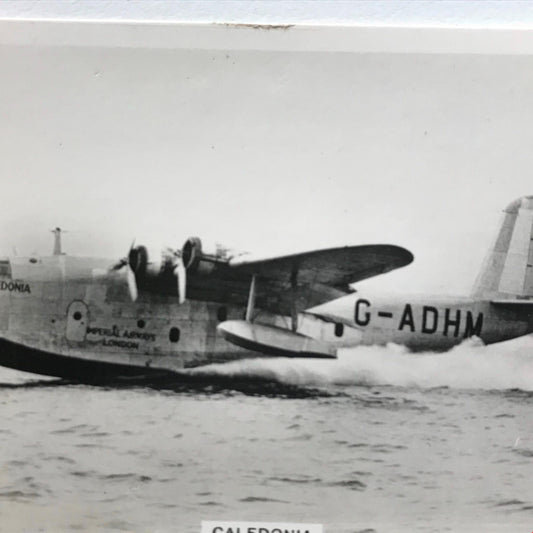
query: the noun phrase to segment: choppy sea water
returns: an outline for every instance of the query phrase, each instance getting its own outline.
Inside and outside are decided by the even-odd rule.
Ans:
[[[309,522],[323,523],[326,532],[533,532],[533,340],[529,337],[485,348],[467,343],[445,354],[410,354],[397,347],[345,349],[339,361],[256,360],[214,366],[198,371],[191,381],[162,387],[95,387],[69,384],[0,369],[0,531],[154,531],[199,532],[201,520],[249,520]]]

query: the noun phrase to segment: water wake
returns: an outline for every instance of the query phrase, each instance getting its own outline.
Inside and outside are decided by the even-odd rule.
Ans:
[[[273,380],[286,384],[301,386],[334,385],[358,385],[369,386],[386,385],[427,388],[444,387],[464,389],[498,390],[517,389],[533,391],[533,337],[523,337],[515,340],[488,346],[469,340],[445,353],[411,353],[402,347],[391,345],[386,347],[366,346],[341,350],[337,361],[277,358],[273,359],[260,358],[206,366],[196,370],[195,374],[243,378],[247,377]]]

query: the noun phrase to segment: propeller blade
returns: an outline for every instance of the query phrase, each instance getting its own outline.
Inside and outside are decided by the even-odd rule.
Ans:
[[[109,268],[110,271],[115,271],[119,270],[130,263],[130,255],[135,245],[135,239],[132,240],[127,256],[120,259],[120,260]]]
[[[127,262],[127,258],[123,258],[118,261],[118,262],[111,266],[109,270],[111,271],[115,271],[119,270],[129,263]]]
[[[178,257],[176,265],[174,269],[174,273],[177,278],[179,301],[180,304],[184,303],[186,298],[186,269],[183,262],[181,257]]]
[[[138,294],[137,285],[136,281],[135,274],[128,264],[127,271],[127,280],[130,297],[133,302],[137,301]]]
[[[136,275],[131,265],[132,261],[132,253],[135,253],[134,244],[135,246],[135,238],[131,245],[127,256],[121,259],[116,263],[109,268],[110,273],[111,272],[120,270],[124,267],[126,267],[126,276],[128,288],[131,300],[134,302],[137,300],[138,294]]]

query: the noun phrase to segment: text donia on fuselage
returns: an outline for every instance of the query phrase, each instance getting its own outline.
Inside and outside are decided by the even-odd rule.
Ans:
[[[29,284],[25,283],[21,281],[0,281],[0,291],[16,292],[21,293],[31,293]]]

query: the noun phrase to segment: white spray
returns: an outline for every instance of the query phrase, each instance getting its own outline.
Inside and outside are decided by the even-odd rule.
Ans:
[[[402,347],[394,345],[384,347],[366,346],[341,350],[337,361],[276,358],[266,358],[243,360],[225,364],[210,365],[196,370],[194,374],[204,374],[243,377],[248,376],[275,380],[285,384],[302,385],[335,385],[340,386],[359,385],[366,386],[387,385],[424,388],[447,387],[464,389],[501,390],[510,389],[533,390],[533,336],[527,336],[515,340],[488,346],[481,345],[479,341],[471,339],[445,353],[410,353]]]

